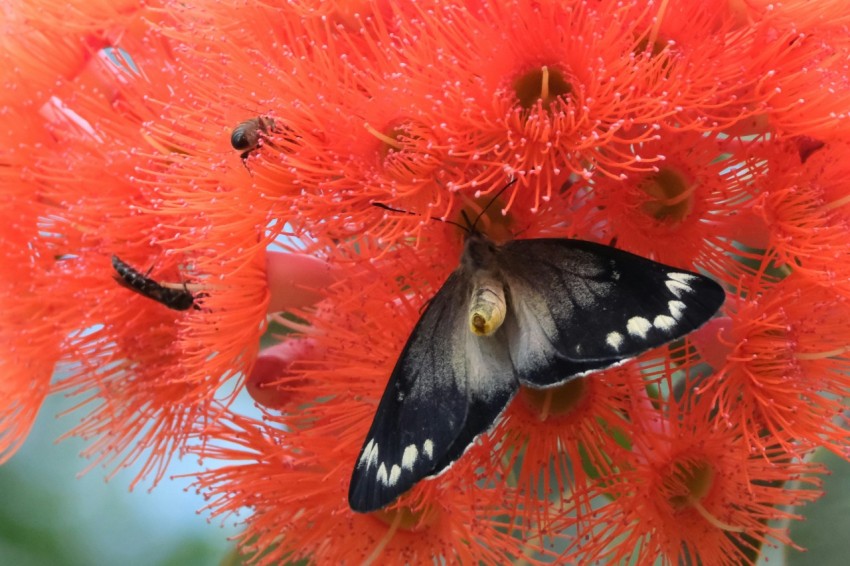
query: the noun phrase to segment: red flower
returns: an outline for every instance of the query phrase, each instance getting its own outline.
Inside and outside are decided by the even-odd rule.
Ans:
[[[591,498],[597,481],[621,467],[625,449],[621,442],[630,436],[634,423],[627,418],[634,396],[644,397],[642,377],[637,364],[630,365],[568,382],[562,386],[547,390],[521,389],[518,401],[511,406],[503,430],[498,428],[495,436],[505,438],[496,451],[492,474],[504,473],[505,462],[511,462],[522,498],[517,508],[525,515],[522,524],[537,524],[552,532],[551,521],[562,522],[568,511],[580,519],[592,509]],[[539,505],[541,500],[559,502],[548,507]]]
[[[631,431],[631,460],[618,472],[610,475],[594,494],[606,496],[610,501],[586,517],[582,526],[586,531],[581,547],[568,550],[572,559],[582,563],[597,561],[616,563],[632,559],[637,564],[654,564],[660,555],[665,564],[674,564],[694,555],[709,564],[738,564],[752,560],[761,544],[790,544],[790,540],[769,521],[795,516],[780,506],[795,506],[818,497],[817,491],[785,484],[790,477],[807,478],[818,467],[790,461],[786,452],[776,445],[768,446],[763,452],[754,454],[738,426],[714,426],[714,408],[709,398],[686,394],[680,401],[661,402],[652,419],[642,419],[647,428]],[[803,479],[804,484],[819,485],[813,479]]]
[[[88,455],[117,467],[140,459],[141,478],[161,479],[171,457],[192,449],[213,467],[197,476],[215,514],[251,508],[242,541],[264,563],[298,557],[316,561],[499,562],[548,553],[550,539],[567,541],[566,559],[738,563],[769,539],[788,542],[766,522],[815,494],[784,485],[793,479],[811,483],[818,469],[799,462],[815,446],[849,453],[838,399],[847,395],[848,222],[846,13],[841,1],[781,3],[514,0],[509,2],[326,3],[289,4],[49,2],[14,7],[5,22],[0,173],[4,188],[0,288],[2,362],[0,458],[8,458],[23,440],[46,394],[59,391],[80,396],[80,424],[69,432],[90,440]],[[480,438],[445,474],[420,482],[398,501],[371,515],[353,514],[345,500],[351,471],[393,367],[424,307],[459,263],[463,233],[440,218],[465,226],[467,216],[492,239],[574,237],[612,245],[720,280],[730,294],[721,316],[687,337],[624,365],[547,391],[523,390],[492,432]],[[193,309],[175,310],[116,284],[110,257],[117,255],[152,283],[192,295]],[[265,409],[261,421],[235,413],[229,402],[245,388]]]
[[[850,392],[848,345],[849,337],[846,322],[850,307],[845,297],[837,295],[830,289],[814,285],[795,274],[775,285],[748,285],[742,289],[747,296],[729,309],[729,322],[717,339],[729,349],[726,364],[700,388],[704,395],[713,395],[717,402],[718,418],[737,427],[749,443],[762,451],[777,443],[790,442],[786,447],[792,454],[802,446],[825,446],[844,456],[850,435],[845,427],[844,407],[840,400]]]
[[[783,269],[792,269],[824,286],[833,287],[840,293],[847,279],[846,225],[850,218],[850,199],[847,194],[845,180],[848,173],[847,157],[850,147],[842,140],[831,141],[806,159],[793,159],[799,152],[799,139],[794,139],[789,143],[754,149],[751,159],[767,165],[757,167],[761,174],[755,179],[758,197],[753,204],[749,224],[742,227],[738,234],[743,243],[758,248],[764,248],[768,255],[762,269],[768,269],[767,258]]]
[[[751,197],[749,183],[736,164],[720,157],[727,150],[725,142],[715,135],[697,132],[673,132],[663,132],[660,138],[632,148],[633,158],[644,163],[646,155],[655,156],[650,171],[624,171],[621,179],[602,178],[589,183],[582,203],[587,211],[582,221],[598,229],[603,240],[615,239],[624,249],[668,264],[689,267],[695,264],[704,266],[718,277],[741,269],[733,254],[741,253],[728,239],[728,235],[740,229],[741,215],[749,209]]]

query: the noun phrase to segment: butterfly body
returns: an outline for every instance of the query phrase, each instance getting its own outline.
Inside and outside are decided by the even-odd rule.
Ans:
[[[384,507],[421,479],[444,472],[482,434],[493,426],[520,386],[546,388],[622,363],[648,350],[684,336],[710,319],[723,303],[725,293],[721,287],[707,277],[661,264],[608,246],[572,239],[513,240],[500,246],[473,229],[467,236],[460,264],[428,304],[398,359],[355,467],[349,491],[349,503],[354,511],[365,512]]]
[[[195,297],[186,289],[176,289],[165,287],[146,275],[138,271],[113,254],[111,263],[117,274],[114,278],[121,285],[139,294],[162,304],[171,309],[181,311],[194,307],[199,308],[195,303]]]

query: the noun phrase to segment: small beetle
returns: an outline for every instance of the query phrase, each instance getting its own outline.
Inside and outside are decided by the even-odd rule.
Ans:
[[[138,271],[113,254],[111,263],[118,274],[113,278],[121,285],[141,295],[158,302],[171,309],[181,311],[191,308],[201,309],[195,302],[195,296],[188,291],[185,284],[183,289],[175,289],[161,285],[147,275]]]

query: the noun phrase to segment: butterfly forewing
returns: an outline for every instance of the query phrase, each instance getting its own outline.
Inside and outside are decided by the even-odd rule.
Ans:
[[[415,327],[394,368],[355,466],[349,490],[349,504],[356,511],[364,512],[380,508],[411,487],[420,479],[428,475],[454,439],[463,424],[467,408],[463,345],[457,342],[456,330],[462,322],[462,309],[456,308],[459,302],[463,305],[468,286],[456,271],[431,300]]]
[[[365,512],[384,507],[425,477],[438,474],[458,458],[477,436],[489,428],[504,408],[518,387],[508,355],[505,332],[481,340],[468,331],[467,314],[470,286],[460,269],[453,273],[431,301],[413,331],[393,371],[355,466],[349,490],[349,504],[354,511]]]
[[[520,382],[533,387],[546,387],[562,383],[573,377],[614,365],[683,336],[699,327],[712,317],[726,297],[722,287],[705,276],[668,266],[621,250],[586,241],[562,239],[515,240],[502,247],[499,260],[508,288],[513,315],[508,326],[511,355]]]

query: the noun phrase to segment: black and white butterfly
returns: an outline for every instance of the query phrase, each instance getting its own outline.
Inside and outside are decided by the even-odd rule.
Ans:
[[[113,254],[111,263],[117,274],[114,278],[121,285],[141,295],[158,302],[171,309],[181,311],[191,308],[200,309],[195,302],[195,297],[188,290],[185,285],[183,289],[176,289],[164,286],[154,280],[147,275],[138,271]]]
[[[669,266],[601,244],[571,239],[518,239],[499,246],[472,226],[467,236],[459,267],[452,273],[427,306],[396,363],[354,469],[349,490],[349,504],[355,512],[369,512],[386,506],[425,477],[440,474],[462,455],[478,436],[489,431],[520,387],[549,388],[623,362],[687,334],[704,324],[717,312],[726,297],[722,287],[705,276]]]

